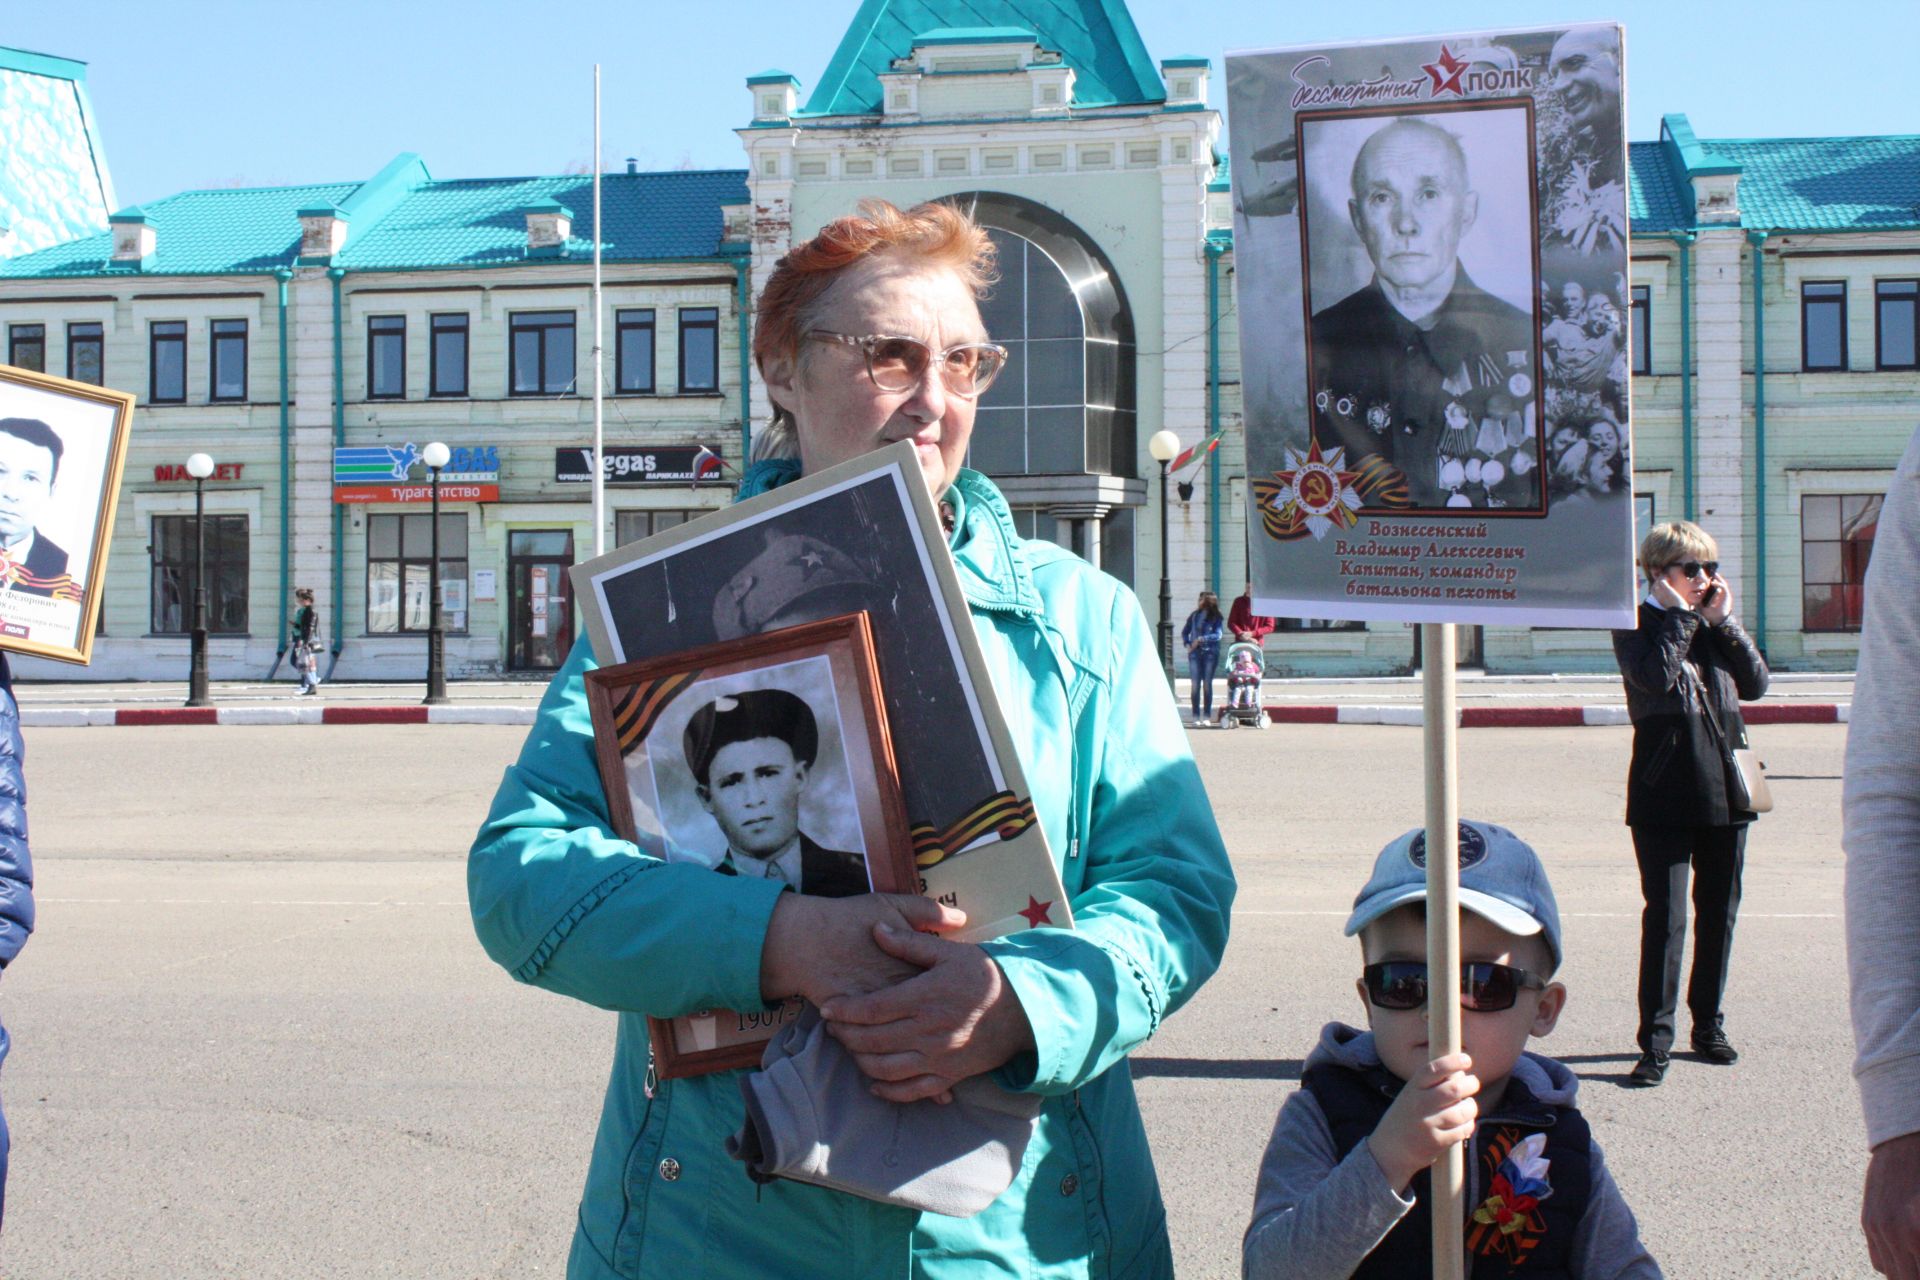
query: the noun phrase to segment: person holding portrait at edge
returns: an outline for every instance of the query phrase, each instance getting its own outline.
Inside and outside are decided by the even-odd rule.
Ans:
[[[1645,901],[1638,976],[1638,1059],[1628,1079],[1643,1088],[1660,1085],[1669,1067],[1685,935],[1689,870],[1698,878],[1693,888],[1696,934],[1693,965],[1687,991],[1692,1049],[1712,1064],[1733,1064],[1739,1056],[1724,1033],[1722,1003],[1741,888],[1747,827],[1758,815],[1736,807],[1730,797],[1728,751],[1747,744],[1739,703],[1762,698],[1770,682],[1766,662],[1734,614],[1731,588],[1719,572],[1717,544],[1703,529],[1685,520],[1656,525],[1640,544],[1639,561],[1649,586],[1635,629],[1612,632],[1634,734],[1627,790],[1627,812]]]
[[[33,877],[25,814],[24,755],[18,705],[14,697],[10,668],[6,654],[0,652],[0,972],[13,963],[34,927]],[[11,1138],[4,1117],[0,1113],[0,1224],[4,1224],[4,1197]],[[11,1043],[4,1027],[0,1027],[0,1063],[4,1063]]]
[[[1196,609],[1185,620],[1181,637],[1187,651],[1190,681],[1190,707],[1195,724],[1204,723],[1212,717],[1212,684],[1218,665],[1225,621],[1219,610],[1217,594],[1204,590],[1199,593]]]
[[[551,685],[521,757],[508,771],[469,857],[470,902],[481,943],[516,978],[620,1013],[615,1059],[568,1266],[572,1280],[646,1276],[1171,1276],[1165,1215],[1126,1058],[1217,969],[1226,941],[1235,881],[1145,619],[1131,590],[1053,544],[1019,538],[1008,505],[990,480],[963,467],[979,397],[1005,359],[986,334],[976,302],[990,282],[992,242],[965,214],[935,203],[904,211],[874,200],[789,251],[768,279],[758,306],[754,353],[777,411],[740,486],[743,498],[898,441],[913,441],[923,477],[939,504],[961,584],[1076,920],[1074,930],[1041,927],[971,946],[936,936],[965,923],[958,911],[919,896],[866,894],[837,899],[787,893],[775,882],[646,857],[610,829],[581,679],[597,660],[583,637]],[[797,995],[812,1001],[881,1097],[896,1102],[944,1098],[958,1081],[980,1074],[1043,1101],[1024,1163],[1008,1191],[972,1218],[941,1217],[783,1179],[758,1187],[721,1147],[744,1117],[737,1072],[649,1082],[645,1016],[671,1017],[706,1008],[756,1008]]]

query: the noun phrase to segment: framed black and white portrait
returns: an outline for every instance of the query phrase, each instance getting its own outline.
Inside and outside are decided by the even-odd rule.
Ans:
[[[103,593],[108,545],[123,470],[134,396],[91,385],[0,365],[0,648],[80,664],[88,663]]]
[[[669,862],[695,864],[716,874],[768,879],[796,892],[837,898],[872,892],[916,892],[918,879],[875,667],[871,629],[864,614],[853,614],[717,643],[664,658],[597,669],[585,678],[600,768],[615,829],[643,852]],[[663,1078],[755,1064],[774,1030],[800,1013],[797,1000],[772,1010],[709,1010],[652,1023],[656,1062]]]

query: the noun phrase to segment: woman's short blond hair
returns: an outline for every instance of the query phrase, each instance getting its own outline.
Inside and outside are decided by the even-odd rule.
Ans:
[[[1711,535],[1690,521],[1667,521],[1653,527],[1642,541],[1639,550],[1639,565],[1650,578],[1673,565],[1690,560],[1715,560],[1719,558],[1717,544]]]

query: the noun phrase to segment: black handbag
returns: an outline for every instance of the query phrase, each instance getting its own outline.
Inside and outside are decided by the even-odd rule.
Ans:
[[[1704,715],[1715,737],[1724,765],[1730,810],[1751,812],[1757,814],[1770,812],[1774,805],[1763,762],[1751,747],[1742,727],[1742,742],[1737,747],[1729,740],[1716,712],[1711,688],[1702,677],[1699,681]]]

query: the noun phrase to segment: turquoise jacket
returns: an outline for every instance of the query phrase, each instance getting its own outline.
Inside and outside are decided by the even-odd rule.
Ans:
[[[1038,1048],[1000,1069],[1002,1082],[1047,1099],[1016,1183],[987,1210],[966,1220],[923,1214],[788,1181],[756,1187],[721,1145],[743,1119],[738,1075],[732,1072],[661,1082],[649,1099],[647,1020],[712,1007],[759,1008],[760,950],[779,886],[646,857],[610,829],[580,676],[596,664],[584,637],[551,684],[518,762],[510,767],[469,856],[470,907],[482,945],[513,977],[619,1013],[614,1062],[569,1261],[570,1280],[658,1277],[873,1277],[1158,1277],[1172,1274],[1165,1215],[1126,1059],[1215,971],[1226,943],[1235,880],[1144,618],[1131,591],[1053,544],[1020,540],[1002,496],[984,476],[963,471],[945,499],[957,512],[952,547],[985,656],[1077,921],[1075,931],[1039,928],[986,944],[1029,1014]]]

